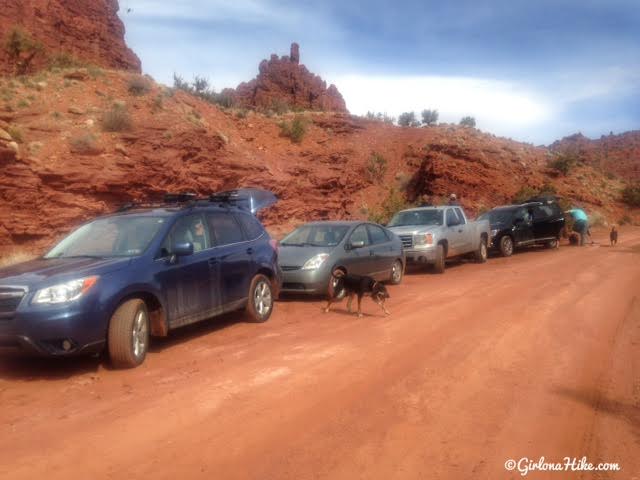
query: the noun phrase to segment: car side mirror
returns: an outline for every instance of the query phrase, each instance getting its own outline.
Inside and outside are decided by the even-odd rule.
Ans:
[[[355,249],[364,247],[364,241],[354,241],[354,242],[349,243],[350,249]]]
[[[190,241],[185,243],[179,243],[174,245],[171,252],[173,256],[179,257],[192,255],[194,252],[194,245]]]

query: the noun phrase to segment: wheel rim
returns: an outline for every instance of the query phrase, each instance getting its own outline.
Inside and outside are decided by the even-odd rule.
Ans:
[[[269,286],[266,281],[260,280],[256,286],[254,296],[254,305],[256,310],[258,314],[262,317],[266,316],[270,310],[272,306],[272,299],[271,290]]]
[[[133,346],[133,352],[136,358],[140,358],[145,353],[148,339],[148,324],[146,314],[142,309],[137,314],[133,324],[132,336]]]
[[[504,250],[507,255],[511,255],[513,251],[513,245],[511,240],[509,237],[505,237],[504,244]]]
[[[483,242],[481,242],[481,258],[482,260],[486,260],[487,258],[487,248],[485,243]]]
[[[392,270],[392,281],[396,283],[400,281],[402,276],[402,268],[400,262],[397,261],[393,263]]]

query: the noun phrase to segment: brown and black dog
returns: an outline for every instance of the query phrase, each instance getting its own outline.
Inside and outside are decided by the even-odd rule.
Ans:
[[[323,311],[329,312],[332,303],[338,301],[337,294],[344,289],[348,297],[347,310],[352,313],[351,307],[354,296],[357,296],[358,304],[357,316],[362,318],[361,305],[361,301],[364,296],[370,296],[382,309],[386,315],[391,315],[385,306],[386,299],[391,298],[384,284],[375,280],[371,277],[351,274],[345,274],[340,271],[332,274],[332,280],[327,301],[327,305]]]

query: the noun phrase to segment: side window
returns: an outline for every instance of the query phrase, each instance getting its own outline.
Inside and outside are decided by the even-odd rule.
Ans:
[[[456,215],[453,209],[447,209],[446,214],[446,221],[447,225],[455,224],[458,220]]]
[[[459,208],[456,208],[455,211],[457,215],[461,225],[467,224],[466,223],[465,218],[462,212]]]
[[[361,241],[365,243],[363,244],[366,246],[370,244],[367,232],[366,225],[362,224],[355,228],[352,233],[349,241],[352,243]]]
[[[254,217],[250,215],[246,214],[236,214],[236,218],[241,225],[247,237],[247,239],[252,240],[256,239],[263,234],[263,229],[261,225],[258,220]]]
[[[367,227],[371,241],[373,245],[385,243],[389,241],[386,233],[383,229],[376,225],[371,225],[370,223]]]
[[[547,219],[552,214],[552,210],[549,206],[543,205],[539,205],[541,206],[536,206],[534,210],[534,219],[538,221]]]
[[[207,219],[212,238],[214,245],[219,246],[242,242],[244,238],[241,228],[231,213],[223,212],[212,212],[207,214]]]
[[[200,213],[179,218],[174,225],[162,244],[161,251],[161,256],[166,256],[170,254],[174,245],[180,243],[192,243],[194,247],[194,253],[209,248],[211,244],[208,231],[202,215]]]

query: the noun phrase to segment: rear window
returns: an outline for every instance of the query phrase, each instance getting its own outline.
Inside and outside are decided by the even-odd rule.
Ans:
[[[236,217],[239,222],[244,230],[248,240],[252,240],[256,239],[263,234],[263,230],[262,226],[256,218],[250,215],[246,214],[237,214]]]
[[[240,242],[244,241],[244,236],[239,224],[230,213],[222,212],[213,212],[207,214],[207,219],[212,240],[216,246],[221,246]]]

